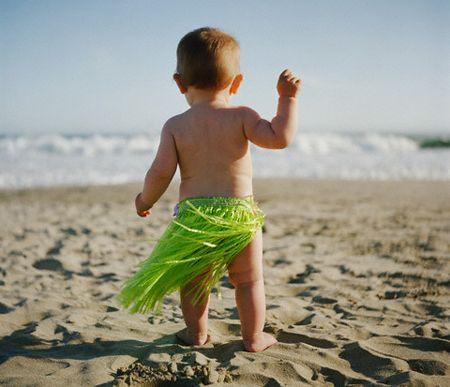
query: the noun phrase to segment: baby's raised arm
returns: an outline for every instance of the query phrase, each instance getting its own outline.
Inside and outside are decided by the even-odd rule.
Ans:
[[[279,149],[287,147],[293,140],[297,127],[297,102],[296,97],[300,89],[301,80],[294,75],[287,69],[280,74],[278,81],[277,88],[279,95],[277,114],[271,121],[261,118],[259,114],[251,108],[243,107],[243,128],[246,137],[254,144],[264,148],[275,149]]]

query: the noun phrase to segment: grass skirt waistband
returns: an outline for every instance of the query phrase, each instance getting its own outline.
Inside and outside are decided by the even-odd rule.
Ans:
[[[228,197],[200,197],[186,198],[178,203],[176,217],[172,220],[163,234],[157,242],[149,257],[140,263],[138,271],[131,278],[127,280],[117,298],[124,307],[129,308],[131,313],[143,313],[153,310],[159,310],[161,302],[165,295],[174,292],[201,275],[196,285],[191,289],[193,296],[194,303],[199,303],[203,294],[208,294],[226,272],[229,264],[233,259],[253,238],[258,229],[263,226],[265,214],[260,210],[252,195],[244,198]]]

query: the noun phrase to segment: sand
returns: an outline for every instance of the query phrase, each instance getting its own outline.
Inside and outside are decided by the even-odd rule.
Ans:
[[[210,330],[212,342],[202,347],[186,347],[179,344],[174,334],[184,327],[177,294],[167,297],[161,315],[130,315],[119,307],[113,298],[124,281],[151,251],[152,239],[160,236],[170,220],[176,197],[176,186],[172,185],[155,208],[151,217],[145,219],[135,216],[133,200],[141,184],[2,191],[0,196],[0,383],[8,385],[127,385],[147,381],[149,385],[194,385],[209,383],[246,386],[378,384],[443,386],[450,385],[450,332],[449,317],[450,295],[450,182],[349,182],[255,179],[255,196],[266,215],[264,231],[264,254],[267,313],[266,331],[276,336],[280,342],[262,353],[245,353],[239,334],[240,328],[232,287],[225,277],[221,282],[223,299],[212,296],[210,314]]]

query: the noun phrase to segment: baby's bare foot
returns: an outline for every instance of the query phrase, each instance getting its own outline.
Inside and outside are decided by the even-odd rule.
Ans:
[[[245,339],[243,340],[246,351],[253,352],[258,352],[263,351],[274,344],[278,342],[277,341],[273,336],[264,332],[261,332],[249,339]]]
[[[208,342],[210,341],[210,336],[207,334],[201,334],[193,335],[189,332],[188,328],[185,328],[180,331],[176,333],[176,337],[185,345],[190,345],[188,346],[197,345],[203,345]]]

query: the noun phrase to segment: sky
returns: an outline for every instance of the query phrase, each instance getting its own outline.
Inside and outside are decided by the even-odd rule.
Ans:
[[[0,133],[46,132],[75,133],[156,132],[172,116],[188,109],[184,96],[180,94],[172,78],[176,65],[176,47],[182,36],[193,29],[205,26],[218,27],[236,37],[241,47],[241,70],[245,80],[231,103],[251,107],[270,120],[275,113],[277,104],[276,81],[282,69],[289,68],[302,79],[303,85],[298,105],[301,128],[308,131],[364,131],[450,134],[450,1],[374,1],[127,1],[38,1],[0,0]]]

